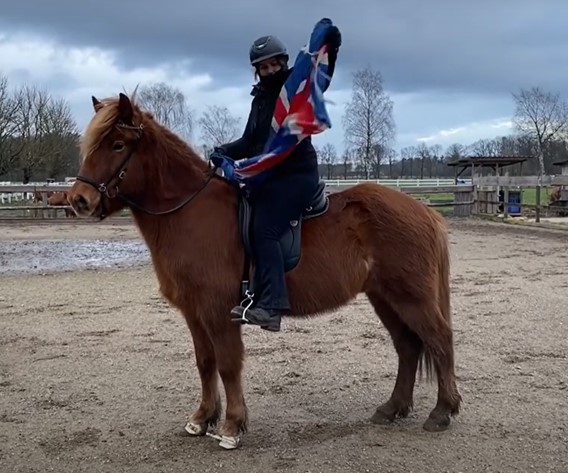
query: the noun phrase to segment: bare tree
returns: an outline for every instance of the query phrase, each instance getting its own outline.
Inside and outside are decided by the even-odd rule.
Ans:
[[[380,160],[378,164],[373,162],[381,159],[381,155],[376,152],[376,145],[388,146],[394,138],[395,126],[393,115],[393,102],[383,89],[382,78],[379,72],[368,67],[356,72],[353,77],[353,87],[351,100],[346,106],[343,120],[346,143],[361,153],[360,158],[367,177],[369,168],[372,164],[380,166]]]
[[[353,163],[354,154],[353,151],[346,147],[342,156],[341,163],[343,167],[343,178],[347,180],[348,173]]]
[[[417,155],[417,148],[414,146],[408,146],[401,149],[401,159],[402,163],[401,172],[401,177],[408,176],[412,178],[414,175],[413,168],[414,160]],[[405,172],[405,163],[407,164],[406,174]]]
[[[535,143],[539,162],[539,181],[545,173],[544,156],[547,148],[552,141],[560,137],[565,138],[568,133],[568,105],[561,98],[559,94],[545,92],[537,86],[527,90],[523,89],[518,93],[512,93],[516,107],[514,121],[517,129],[522,135],[530,137]]]
[[[391,147],[389,147],[385,149],[385,156],[387,160],[388,164],[389,172],[389,178],[392,179],[393,177],[393,170],[397,154],[396,150]]]
[[[424,172],[425,162],[430,159],[431,155],[431,150],[424,142],[420,142],[420,143],[416,148],[416,152],[417,156],[420,160],[420,179],[424,179]]]
[[[332,178],[333,165],[337,162],[337,153],[334,145],[330,143],[326,143],[318,153],[321,157],[321,161],[326,165],[327,171],[327,180]]]
[[[468,152],[474,156],[480,157],[482,156],[491,157],[495,157],[501,155],[501,147],[499,141],[494,139],[480,139],[468,146]]]
[[[52,99],[47,109],[43,122],[44,130],[42,142],[42,152],[44,165],[48,176],[54,178],[68,170],[72,171],[76,170],[78,163],[76,159],[79,135],[77,125],[73,117],[68,103],[62,99]]]
[[[240,119],[232,115],[229,111],[227,107],[213,106],[209,106],[198,121],[201,128],[201,134],[206,146],[212,148],[235,140],[239,134]]]
[[[151,112],[156,120],[173,131],[177,133],[185,139],[190,140],[192,136],[193,126],[192,112],[182,91],[162,82],[141,87],[137,93],[138,100],[142,108]]]
[[[466,152],[466,149],[462,144],[458,143],[452,143],[446,150],[445,155],[448,161],[455,161],[465,156]]]
[[[434,174],[438,178],[440,175],[439,170],[439,166],[442,162],[443,156],[442,146],[439,144],[435,144],[430,147],[431,152],[430,169],[430,178]]]
[[[21,150],[21,144],[16,141],[18,130],[18,117],[20,104],[11,94],[8,85],[8,79],[4,76],[0,76],[0,176],[14,170],[17,165],[17,157]]]
[[[14,95],[18,105],[16,117],[17,131],[17,139],[19,146],[18,165],[23,178],[23,182],[27,183],[40,168],[53,170],[57,174],[68,167],[70,156],[75,156],[78,133],[77,126],[73,118],[68,104],[63,99],[53,99],[46,90],[41,90],[33,86],[24,85]]]
[[[23,182],[28,183],[35,171],[44,164],[44,160],[43,145],[45,144],[44,137],[47,128],[45,124],[50,97],[46,90],[41,90],[33,86],[24,85],[16,92],[15,97],[19,104],[17,121],[18,123],[18,135],[21,145],[21,151],[19,155],[19,168],[23,175]]]

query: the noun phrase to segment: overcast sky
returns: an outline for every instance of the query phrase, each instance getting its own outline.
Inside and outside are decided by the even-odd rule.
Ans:
[[[463,2],[444,0],[402,0],[394,1],[364,0],[254,0],[226,1],[138,0],[134,2],[58,0],[20,0],[3,3],[0,14],[0,71],[15,85],[32,82],[68,99],[81,130],[92,115],[91,94],[102,97],[133,90],[134,86],[162,80],[183,90],[198,115],[208,104],[225,105],[244,122],[250,106],[250,90],[254,80],[248,61],[248,48],[255,37],[274,33],[287,44],[293,58],[307,40],[316,21],[327,16],[340,28],[343,38],[335,76],[327,95],[333,128],[313,140],[320,145],[329,141],[343,149],[341,114],[350,95],[351,73],[369,64],[381,72],[386,89],[393,100],[397,130],[396,149],[425,140],[430,144],[470,143],[476,140],[509,133],[514,109],[511,92],[523,87],[539,86],[568,96],[568,2],[561,0],[482,0]]]

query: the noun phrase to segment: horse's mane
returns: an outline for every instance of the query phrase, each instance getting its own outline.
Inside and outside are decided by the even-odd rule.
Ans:
[[[136,90],[129,99],[134,109],[135,125],[144,124],[144,135],[152,136],[155,146],[160,150],[156,155],[157,160],[164,159],[167,153],[170,159],[174,159],[185,165],[189,165],[199,172],[206,172],[208,167],[205,161],[193,150],[191,146],[166,127],[155,121],[151,112],[142,109],[135,101]],[[99,100],[100,107],[88,125],[81,141],[80,148],[81,154],[84,160],[97,149],[119,120],[119,97],[109,97]]]

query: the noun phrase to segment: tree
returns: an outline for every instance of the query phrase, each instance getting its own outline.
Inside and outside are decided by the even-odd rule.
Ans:
[[[47,90],[40,90],[33,86],[24,85],[16,93],[16,100],[19,104],[17,120],[18,124],[18,139],[20,140],[19,167],[23,175],[23,183],[29,182],[35,170],[43,165],[44,159],[42,146],[44,143],[43,139],[44,135],[47,131],[46,121],[47,113],[50,98]]]
[[[239,133],[239,129],[240,119],[233,116],[229,111],[227,107],[209,106],[198,121],[201,128],[201,134],[206,146],[213,148],[222,144],[232,141],[238,137]]]
[[[346,142],[360,153],[360,158],[367,177],[369,167],[374,164],[377,170],[383,153],[377,153],[377,145],[387,147],[394,138],[395,126],[393,115],[393,102],[383,89],[382,78],[379,72],[368,67],[356,72],[353,77],[353,87],[351,100],[346,106],[343,120]]]
[[[46,111],[45,122],[46,131],[43,137],[43,160],[46,172],[49,177],[55,178],[69,171],[73,173],[77,171],[78,163],[77,157],[79,137],[78,128],[72,114],[68,103],[62,99],[52,99]]]
[[[414,146],[408,146],[401,149],[401,166],[402,164],[401,173],[401,177],[407,176],[411,178],[414,176],[413,169],[414,160],[417,154],[417,148]],[[408,169],[405,169],[405,162],[406,162]]]
[[[392,179],[393,177],[393,171],[397,155],[395,148],[389,147],[384,150],[386,159],[387,159],[389,172],[389,178]]]
[[[430,167],[430,177],[434,176],[439,177],[440,175],[439,170],[439,166],[442,162],[442,146],[439,144],[435,144],[430,147],[431,152]],[[434,170],[431,168],[434,167]]]
[[[137,93],[138,101],[143,108],[152,113],[155,119],[163,125],[169,128],[180,135],[187,140],[191,139],[193,126],[192,112],[182,91],[162,82],[141,87]]]
[[[479,157],[483,156],[490,157],[496,157],[502,154],[501,151],[501,144],[498,140],[494,139],[480,139],[468,146],[469,153],[475,156]]]
[[[341,163],[343,167],[343,175],[344,179],[347,179],[349,171],[353,164],[353,151],[348,148],[345,148],[344,153],[343,152]]]
[[[465,148],[462,144],[458,143],[452,143],[446,150],[445,155],[449,163],[458,160],[465,156],[466,152]]]
[[[425,162],[430,159],[431,155],[431,153],[430,149],[424,142],[420,142],[420,143],[416,148],[416,153],[418,157],[420,160],[420,179],[424,179],[424,172]]]
[[[330,143],[326,143],[319,152],[319,154],[321,157],[321,161],[326,165],[327,171],[327,180],[332,178],[333,165],[337,162],[337,153],[334,145]]]
[[[538,87],[534,87],[530,89],[521,89],[519,93],[512,93],[516,106],[514,122],[520,134],[531,138],[536,147],[539,163],[539,183],[545,173],[544,156],[551,142],[560,137],[565,138],[568,132],[568,105],[561,99],[559,94],[545,92]]]
[[[55,99],[45,90],[41,90],[33,86],[25,85],[15,92],[15,100],[18,104],[15,120],[17,125],[16,138],[18,145],[18,164],[24,183],[29,182],[34,174],[41,168],[47,168],[58,174],[68,167],[70,157],[75,155],[78,133],[77,126],[72,116],[69,105],[62,99]]]
[[[0,176],[13,171],[17,164],[17,158],[20,152],[21,144],[16,142],[16,138],[18,130],[18,117],[20,104],[10,93],[8,86],[8,80],[5,76],[0,76]]]

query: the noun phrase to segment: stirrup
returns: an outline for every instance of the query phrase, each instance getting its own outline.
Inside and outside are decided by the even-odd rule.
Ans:
[[[241,314],[240,318],[232,318],[232,322],[237,322],[243,324],[249,324],[250,322],[246,317],[246,313],[252,305],[254,301],[254,295],[255,294],[246,289],[245,294],[245,298],[241,301],[240,306],[244,309]]]

